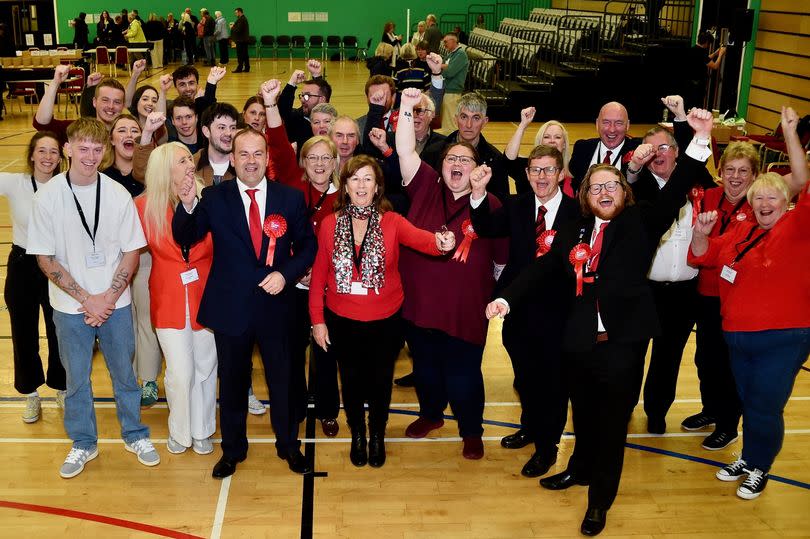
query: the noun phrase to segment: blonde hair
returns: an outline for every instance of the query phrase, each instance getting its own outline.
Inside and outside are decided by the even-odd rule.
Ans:
[[[545,133],[550,126],[557,126],[561,129],[563,137],[564,145],[562,153],[563,161],[563,168],[568,171],[568,166],[571,155],[571,147],[568,133],[566,128],[561,122],[554,120],[549,120],[540,126],[534,140],[534,145],[537,146],[544,144],[542,140]]]
[[[179,142],[170,142],[159,146],[153,150],[149,158],[145,174],[146,189],[143,195],[146,199],[144,218],[145,231],[147,235],[152,235],[156,241],[161,241],[163,237],[172,235],[169,222],[166,217],[166,208],[175,209],[180,200],[172,188],[171,171],[174,163],[176,151],[180,150],[191,155],[191,153],[185,145]],[[201,179],[195,175],[196,185],[198,196],[202,191],[203,185]]]
[[[335,160],[335,167],[331,175],[331,183],[336,187],[340,187],[340,158],[335,143],[327,136],[318,135],[312,137],[305,141],[301,148],[299,160],[299,166],[304,172],[304,176],[308,182],[309,180],[306,176],[306,156],[315,145],[322,143],[326,145],[330,154]]]
[[[400,51],[400,57],[404,60],[413,60],[417,58],[416,51],[414,45],[410,43],[405,43],[402,47]]]
[[[770,172],[759,175],[749,188],[746,194],[747,199],[749,204],[752,204],[753,199],[757,192],[769,188],[774,189],[784,196],[786,203],[791,200],[790,191],[788,186],[783,177],[779,174],[775,172]]]
[[[380,56],[389,61],[393,55],[394,50],[393,46],[387,43],[381,43],[377,47],[375,51],[375,56]]]
[[[729,144],[721,156],[718,165],[718,172],[721,173],[724,166],[727,161],[732,161],[738,159],[747,159],[752,169],[752,173],[756,174],[759,169],[760,165],[758,152],[754,146],[748,142],[736,141]]]

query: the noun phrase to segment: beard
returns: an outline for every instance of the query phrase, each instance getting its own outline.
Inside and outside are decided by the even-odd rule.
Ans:
[[[604,208],[600,205],[591,203],[589,206],[593,214],[603,220],[608,221],[612,220],[622,212],[625,206],[624,197],[618,198],[618,197],[614,199],[613,205],[607,208]]]

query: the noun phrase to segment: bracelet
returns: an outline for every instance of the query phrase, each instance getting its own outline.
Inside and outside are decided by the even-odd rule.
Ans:
[[[274,108],[278,106],[277,104],[266,104],[266,103],[264,104],[265,108]]]
[[[641,170],[642,169],[635,170],[631,169],[628,165],[627,172],[627,173],[635,175],[639,173]]]
[[[392,148],[390,147],[388,147],[383,153],[382,151],[382,155],[387,158],[388,157],[390,157],[393,153],[394,152]]]
[[[441,70],[439,73],[433,73],[432,71],[432,76],[441,76],[442,74]]]

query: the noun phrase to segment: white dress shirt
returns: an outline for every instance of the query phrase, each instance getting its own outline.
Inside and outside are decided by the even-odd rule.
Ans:
[[[245,192],[249,189],[258,189],[254,196],[259,208],[259,214],[261,223],[264,222],[266,199],[267,195],[267,179],[263,177],[259,184],[254,187],[249,187],[237,178],[236,180],[241,198],[243,202],[246,219],[249,228],[250,221],[249,212],[251,202],[251,197]]]
[[[688,200],[679,211],[678,219],[674,221],[669,229],[662,237],[660,241],[648,274],[650,280],[658,282],[674,282],[687,281],[697,277],[698,269],[687,265],[687,257],[692,237],[692,203]],[[652,173],[660,190],[664,187],[667,181]]]
[[[611,221],[606,221],[594,215],[595,220],[594,227],[591,238],[589,244],[592,249],[596,239],[596,238],[600,230],[602,223],[608,223]],[[602,320],[597,305],[597,318],[598,332],[605,332],[606,330]],[[602,256],[601,250],[599,257],[601,260]],[[603,241],[604,243],[604,236]]]
[[[546,230],[551,230],[559,209],[563,195],[562,190],[558,188],[556,193],[549,201],[543,204],[535,195],[535,223],[539,210],[540,206],[544,206],[546,210],[546,214],[544,216]]]
[[[606,147],[601,140],[600,140],[592,157],[590,165],[601,164],[605,156],[607,151],[611,151],[611,164],[617,168],[621,168],[620,155],[626,139],[623,139],[621,143],[615,148],[611,149]]]

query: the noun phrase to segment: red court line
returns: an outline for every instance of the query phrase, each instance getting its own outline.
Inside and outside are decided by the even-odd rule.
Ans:
[[[100,523],[134,530],[149,533],[160,536],[178,539],[205,539],[201,537],[177,531],[141,523],[100,515],[67,509],[39,505],[29,504],[0,500],[0,507],[55,515],[96,522]]]

